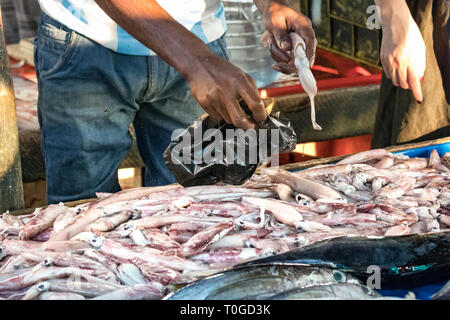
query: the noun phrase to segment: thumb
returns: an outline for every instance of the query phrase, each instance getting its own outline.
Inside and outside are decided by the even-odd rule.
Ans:
[[[279,48],[284,51],[292,50],[292,46],[290,38],[287,31],[279,28],[273,28],[272,33],[276,43]]]

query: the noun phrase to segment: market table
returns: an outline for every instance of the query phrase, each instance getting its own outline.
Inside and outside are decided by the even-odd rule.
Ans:
[[[412,157],[429,157],[432,150],[436,149],[440,155],[450,151],[450,137],[434,140],[387,148],[388,151],[394,153],[400,153]],[[407,289],[383,290],[377,291],[381,294],[387,296],[395,296],[403,298],[410,291],[414,292],[417,299],[424,300],[429,300],[433,294],[437,292],[445,283],[441,281],[436,282],[432,282],[419,286]],[[282,166],[282,168],[291,171],[296,171],[319,165],[335,163],[345,157],[333,157],[324,159],[312,160],[306,162]],[[98,199],[85,199],[82,200],[66,203],[66,206],[71,207],[90,202],[96,201]],[[30,213],[35,209],[26,209],[28,210],[23,210],[12,212],[13,215]]]

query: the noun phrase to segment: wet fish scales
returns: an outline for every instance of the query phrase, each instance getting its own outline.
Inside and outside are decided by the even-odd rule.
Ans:
[[[255,299],[265,299],[279,292],[298,287],[337,282],[360,283],[357,279],[338,270],[334,270],[327,268],[317,268],[304,265],[269,265],[261,265],[256,268],[252,266],[248,267],[236,268],[204,278],[186,286],[166,297],[167,300],[184,300],[188,299],[203,300],[232,300]]]

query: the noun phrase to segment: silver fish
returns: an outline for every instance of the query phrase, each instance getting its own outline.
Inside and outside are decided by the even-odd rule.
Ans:
[[[327,268],[319,268],[306,265],[278,265],[268,264],[265,265],[237,268],[207,277],[192,283],[170,294],[163,299],[168,300],[184,300],[188,299],[203,300],[222,300],[265,299],[278,293],[296,288],[300,288],[314,285],[336,283],[347,283],[360,284],[359,280],[341,271]]]
[[[450,300],[450,279],[439,291],[432,296],[432,299],[435,300]]]
[[[366,286],[352,283],[332,283],[334,284],[317,285],[293,289],[276,294],[268,298],[268,300],[307,300],[311,299],[318,300],[316,299],[327,300],[364,300],[378,298],[383,298],[380,294]]]

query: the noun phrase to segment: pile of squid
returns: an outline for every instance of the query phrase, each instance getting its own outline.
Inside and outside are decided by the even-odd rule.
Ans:
[[[125,190],[114,194],[98,193],[96,200],[73,207],[57,204],[35,210],[31,215],[12,215],[7,212],[0,216],[0,299],[73,299],[160,299],[177,288],[240,263],[281,253],[319,241],[336,237],[380,237],[444,231],[450,229],[450,153],[439,156],[436,150],[427,158],[410,158],[378,149],[352,155],[335,164],[318,166],[297,172],[290,172],[277,168],[263,168],[242,186],[219,185],[184,187],[177,184],[160,187],[146,187]]]
[[[12,78],[14,86],[15,99],[17,122],[19,130],[27,131],[40,131],[39,126],[37,112],[37,108],[38,92],[37,83],[23,78],[18,76],[13,75]]]

